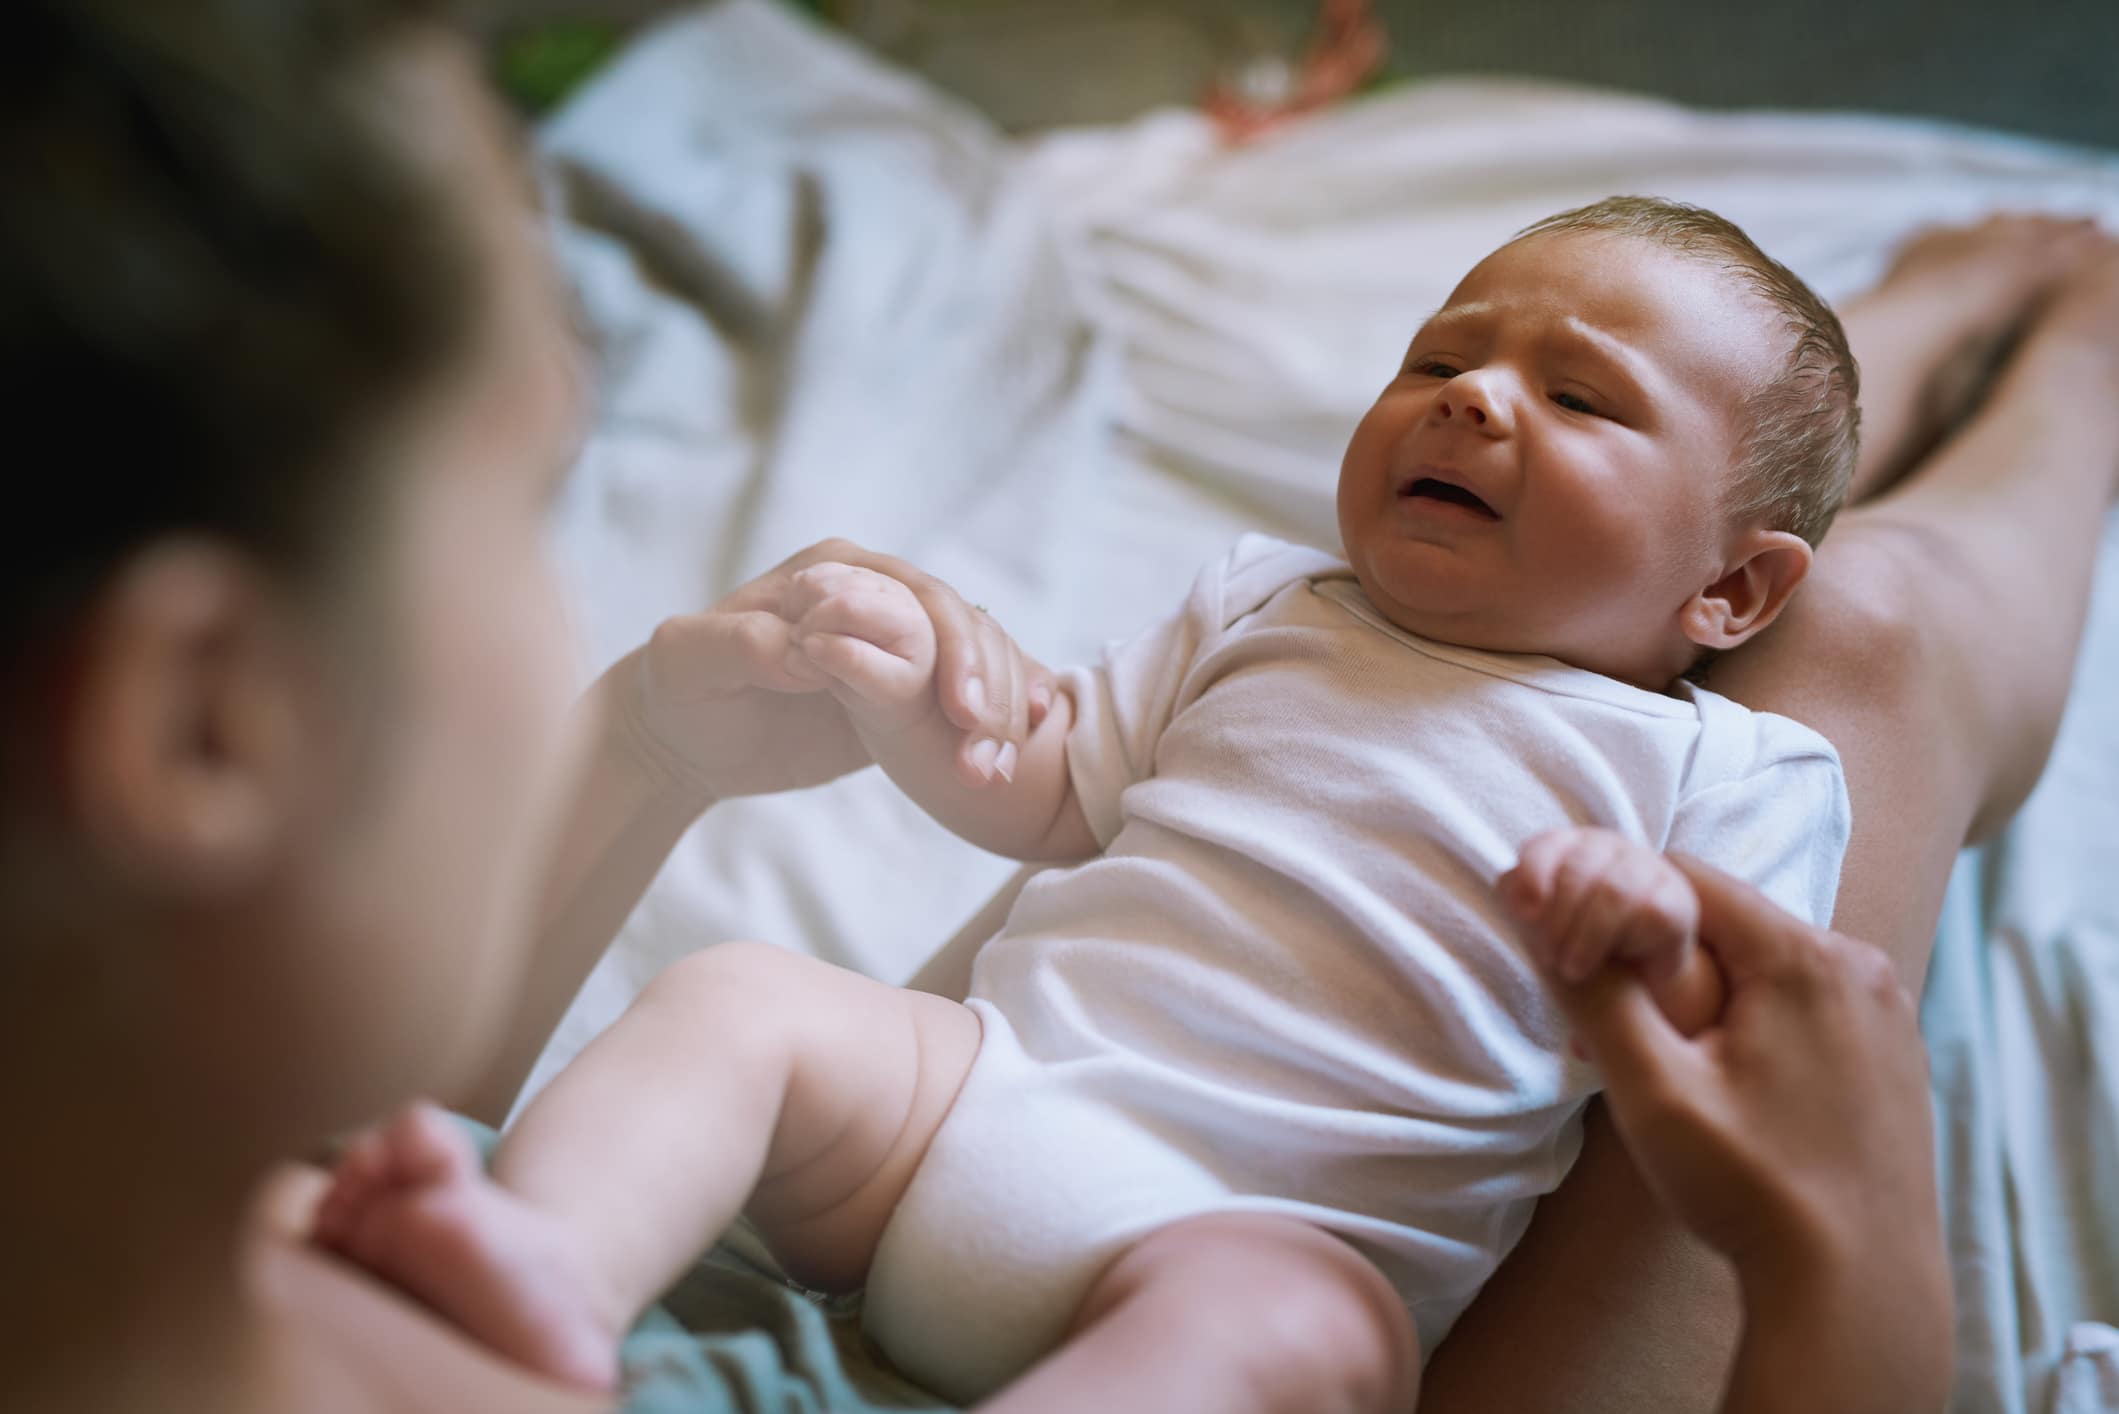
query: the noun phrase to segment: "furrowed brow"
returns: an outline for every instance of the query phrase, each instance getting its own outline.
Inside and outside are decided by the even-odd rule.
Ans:
[[[1629,345],[1592,325],[1570,317],[1563,322],[1554,335],[1555,342],[1586,353],[1599,362],[1609,366],[1635,390],[1645,392],[1658,382],[1653,368]]]
[[[1419,325],[1414,338],[1424,334],[1447,333],[1456,328],[1478,322],[1491,313],[1491,306],[1485,302],[1472,303],[1445,307],[1437,310]]]

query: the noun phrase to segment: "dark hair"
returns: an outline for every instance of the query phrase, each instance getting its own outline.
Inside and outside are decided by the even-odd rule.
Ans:
[[[1742,281],[1778,318],[1787,341],[1782,366],[1753,393],[1748,410],[1748,432],[1735,464],[1728,509],[1735,520],[1793,532],[1815,547],[1826,533],[1844,498],[1858,454],[1858,369],[1838,317],[1798,276],[1763,253],[1737,225],[1704,208],[1654,197],[1617,196],[1540,220],[1517,234],[1517,239],[1552,232],[1606,232],[1650,240],[1689,256],[1710,260]]]
[[[0,370],[12,485],[0,540],[0,680],[12,677],[32,637],[76,609],[129,554],[171,533],[199,532],[234,544],[293,574],[321,565],[346,512],[373,496],[364,435],[460,354],[479,309],[470,242],[440,184],[388,125],[374,66],[419,23],[437,18],[432,0],[17,0],[0,53]]]

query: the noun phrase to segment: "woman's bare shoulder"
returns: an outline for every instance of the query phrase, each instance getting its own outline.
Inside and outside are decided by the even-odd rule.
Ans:
[[[615,1407],[610,1398],[570,1390],[530,1374],[435,1317],[424,1308],[361,1271],[309,1246],[301,1236],[313,1186],[322,1176],[291,1169],[275,1181],[263,1204],[250,1263],[254,1289],[289,1349],[296,1378],[315,1387],[302,1407],[339,1414],[459,1414],[466,1409],[507,1409],[513,1414],[600,1414]]]

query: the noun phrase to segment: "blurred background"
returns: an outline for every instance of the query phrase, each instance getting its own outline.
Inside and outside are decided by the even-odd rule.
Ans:
[[[1432,0],[1375,0],[1392,47],[1379,82],[1436,74],[1523,74],[1643,91],[1702,106],[1857,110],[1926,116],[2107,147],[2119,146],[2119,0],[2039,0],[2000,6],[1975,0],[1782,0],[1749,4],[1687,0],[1484,0],[1474,5],[1444,5]],[[1316,0],[799,0],[808,9],[976,105],[1009,130],[1116,120],[1164,103],[1193,101],[1218,78],[1271,76],[1273,63],[1299,56],[1318,17]],[[533,111],[550,103],[624,33],[679,5],[680,0],[471,0],[469,12],[491,42],[505,83]]]

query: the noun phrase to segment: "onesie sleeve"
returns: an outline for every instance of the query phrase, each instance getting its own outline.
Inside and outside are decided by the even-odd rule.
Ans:
[[[1701,859],[1753,884],[1784,908],[1820,928],[1830,925],[1851,824],[1850,805],[1838,753],[1824,737],[1786,717],[1748,711],[1725,699],[1712,699],[1698,756],[1688,777],[1688,793],[1680,800],[1666,847]]]
[[[1074,721],[1067,739],[1068,765],[1075,794],[1100,848],[1109,846],[1121,827],[1120,797],[1129,786],[1152,775],[1156,744],[1181,705],[1192,668],[1233,623],[1293,580],[1328,571],[1337,563],[1327,555],[1256,535],[1245,535],[1227,556],[1201,571],[1181,609],[1136,636],[1106,644],[1096,664],[1065,670],[1060,683],[1074,703]]]

